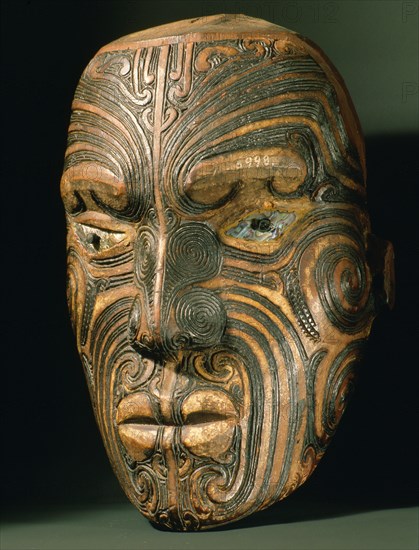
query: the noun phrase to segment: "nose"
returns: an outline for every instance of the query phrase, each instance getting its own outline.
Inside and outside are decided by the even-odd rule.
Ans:
[[[220,341],[225,330],[226,322],[226,312],[222,302],[215,291],[204,288],[198,284],[213,279],[220,272],[222,261],[221,247],[216,235],[205,223],[188,222],[177,226],[169,233],[162,231],[156,226],[143,228],[139,231],[136,254],[136,279],[142,291],[136,306],[132,308],[129,324],[129,332],[131,340],[135,337],[135,342],[142,354],[171,353],[181,348],[199,348],[212,346]]]

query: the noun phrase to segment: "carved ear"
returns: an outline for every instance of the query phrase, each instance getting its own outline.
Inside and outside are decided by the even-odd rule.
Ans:
[[[393,309],[395,300],[395,280],[394,257],[394,250],[391,242],[383,240],[372,234],[369,237],[367,254],[369,265],[373,279],[373,289],[377,313],[384,309]]]

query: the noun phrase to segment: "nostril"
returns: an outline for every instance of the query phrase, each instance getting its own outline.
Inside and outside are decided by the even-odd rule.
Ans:
[[[154,361],[160,354],[159,353],[155,339],[147,332],[142,332],[136,339],[132,344],[133,348],[144,358],[150,359]]]
[[[147,333],[148,332],[144,332],[139,336],[138,341],[139,345],[143,348],[150,350],[154,349],[156,345],[154,339],[151,334]]]
[[[172,346],[176,349],[186,348],[192,346],[193,342],[191,337],[188,333],[184,332],[178,332],[176,333],[175,333],[171,340]]]
[[[134,300],[131,307],[128,319],[127,330],[127,338],[131,345],[140,349],[141,353],[154,350],[156,346],[155,340],[149,332],[143,331],[139,334],[142,318],[141,319],[142,311],[141,300],[139,295],[137,295]]]

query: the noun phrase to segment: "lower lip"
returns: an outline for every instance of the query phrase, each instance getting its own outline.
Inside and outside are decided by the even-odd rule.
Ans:
[[[137,401],[144,412],[144,403],[148,398],[145,393],[129,396],[126,400],[131,402],[129,408],[132,414],[122,415],[118,420],[118,431],[122,443],[131,458],[140,462],[146,460],[153,455],[155,451],[159,432],[160,432],[159,445],[161,451],[169,451],[173,444],[177,432],[181,442],[193,455],[220,460],[232,446],[235,431],[238,424],[238,416],[231,400],[226,394],[217,390],[209,391],[195,391],[184,399],[182,406],[183,425],[176,425],[169,423],[157,423],[154,417],[147,415],[136,416],[131,403]],[[119,406],[123,410],[125,403],[121,402]]]
[[[180,430],[180,439],[183,445],[193,454],[199,457],[219,459],[231,448],[237,423],[234,419],[218,420],[199,424],[180,426],[174,426],[132,423],[123,424],[118,426],[118,431],[123,445],[131,458],[140,462],[146,460],[154,454],[156,447],[158,432],[162,429],[161,446],[161,451],[169,451],[175,439],[175,432]]]

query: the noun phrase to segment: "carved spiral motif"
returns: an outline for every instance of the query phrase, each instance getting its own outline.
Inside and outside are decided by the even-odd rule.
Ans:
[[[361,359],[365,343],[365,339],[350,343],[336,358],[331,366],[326,386],[326,390],[322,414],[322,423],[325,433],[324,437],[326,441],[329,437],[333,435],[341,418],[353,389],[357,371],[357,366]]]
[[[136,390],[147,382],[152,375],[154,366],[152,361],[142,357],[136,352],[136,351],[126,350],[115,364],[115,369],[117,370],[121,396]]]
[[[198,355],[194,360],[194,368],[196,373],[202,378],[211,382],[215,382],[222,381],[226,382],[230,380],[235,373],[239,372],[240,366],[236,358],[230,353],[220,351],[213,354],[208,358],[206,356]]]
[[[176,321],[180,329],[188,333],[192,338],[193,343],[198,344],[209,344],[219,342],[223,334],[226,323],[226,313],[223,305],[221,301],[214,293],[209,290],[201,288],[195,288],[182,295],[176,305],[175,314]]]
[[[316,283],[322,305],[330,322],[343,332],[350,333],[355,333],[361,330],[368,322],[370,310],[369,306],[369,289],[365,264],[360,255],[352,246],[341,244],[326,249],[320,255],[315,271]]]
[[[93,160],[120,175],[127,191],[113,196],[108,205],[91,191],[96,206],[119,221],[141,226],[135,240],[135,283],[132,279],[131,252],[92,260],[69,252],[69,301],[100,429],[113,464],[130,499],[149,519],[175,529],[197,529],[237,519],[283,497],[301,484],[323,452],[342,414],[353,382],[353,369],[359,354],[359,345],[346,336],[333,347],[320,337],[322,325],[301,283],[302,255],[309,258],[310,292],[313,275],[325,314],[341,332],[357,334],[371,319],[370,275],[361,252],[364,247],[347,208],[324,208],[326,202],[359,202],[358,159],[350,159],[349,142],[333,91],[322,68],[298,46],[282,40],[234,40],[171,44],[103,54],[83,77],[77,94],[67,167]],[[287,200],[308,195],[319,203],[301,226],[300,241],[289,239],[281,250],[268,255],[226,246],[216,236],[217,212],[224,200],[208,205],[195,204],[182,190],[188,168],[205,159],[255,147],[271,147],[279,145],[298,151],[308,168],[307,179],[287,194]],[[196,453],[185,443],[192,432],[201,434],[206,445],[207,433],[230,438],[222,420],[213,426],[183,425],[181,406],[193,391],[224,392],[239,413],[227,451],[213,456]],[[150,430],[158,432],[153,449],[140,460],[130,456],[121,439],[116,410],[123,399],[137,393],[149,396],[152,410]],[[321,239],[336,235],[337,246],[324,246],[313,274],[310,265]],[[69,203],[72,215],[86,207],[76,189]],[[160,406],[163,397],[173,404],[169,426]],[[337,177],[343,168],[355,191],[349,193]],[[285,297],[294,313],[276,302],[267,288]],[[303,470],[294,472],[299,440]],[[138,446],[147,431],[138,429]],[[326,180],[329,187],[318,193],[319,185]],[[223,278],[216,279],[225,260]],[[220,438],[208,442],[218,449]],[[307,347],[304,334],[312,340]]]
[[[158,502],[158,491],[156,477],[154,472],[148,468],[143,467],[137,472],[136,479],[136,488],[139,506],[145,514],[153,514],[156,510]]]
[[[323,417],[323,421],[325,432],[329,435],[333,435],[336,429],[352,393],[354,388],[354,384],[356,376],[356,368],[357,360],[355,359],[345,367],[335,379],[331,381],[331,388],[327,395]]]
[[[221,256],[217,239],[214,233],[205,224],[187,223],[179,228],[173,235],[169,243],[168,252],[168,260],[172,267],[172,275],[178,281],[186,280],[193,282],[209,279],[217,274],[219,270],[221,262]]]

